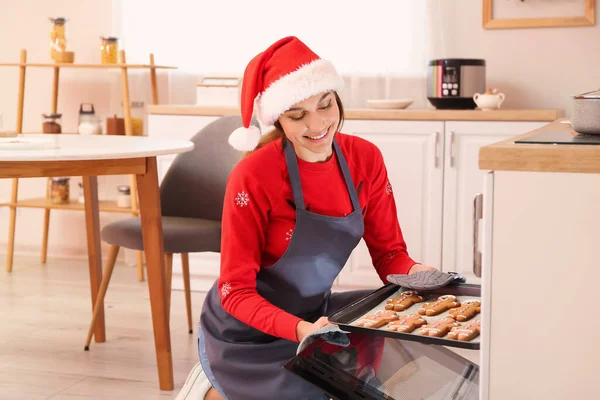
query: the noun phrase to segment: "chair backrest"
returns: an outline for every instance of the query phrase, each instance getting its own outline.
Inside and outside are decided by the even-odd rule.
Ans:
[[[194,150],[177,155],[162,181],[160,188],[161,207],[163,216],[170,216],[200,218],[221,221],[223,206],[226,184],[231,171],[243,156],[243,152],[233,149],[228,142],[229,135],[237,128],[243,126],[239,115],[222,117],[201,129],[191,140],[195,145]]]

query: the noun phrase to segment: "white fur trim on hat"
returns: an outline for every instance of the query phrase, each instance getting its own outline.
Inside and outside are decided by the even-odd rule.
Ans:
[[[262,125],[271,125],[278,119],[281,114],[293,105],[314,95],[330,90],[341,91],[344,86],[344,81],[338,73],[331,62],[323,59],[317,59],[280,78],[274,82],[258,96],[256,103],[257,107],[257,117],[260,121]]]
[[[254,149],[259,142],[261,135],[259,128],[252,125],[247,128],[242,127],[235,129],[230,135],[228,141],[231,146],[237,150],[242,151],[250,151]]]

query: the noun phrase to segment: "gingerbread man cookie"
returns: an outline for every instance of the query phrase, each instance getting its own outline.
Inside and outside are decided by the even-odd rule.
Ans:
[[[355,326],[361,326],[367,328],[378,328],[383,326],[392,321],[398,320],[399,318],[395,311],[389,310],[379,311],[373,314],[361,318],[356,322]]]
[[[419,315],[434,316],[453,308],[459,307],[462,304],[452,295],[444,295],[439,297],[437,301],[424,303],[422,307],[418,311]]]
[[[418,333],[427,336],[442,337],[449,333],[452,328],[460,326],[459,323],[450,318],[443,318],[426,325],[419,329]]]
[[[403,291],[399,297],[388,299],[385,308],[386,310],[403,311],[409,308],[414,304],[419,303],[425,301],[425,298],[421,296],[415,291]]]
[[[480,301],[476,300],[466,300],[457,308],[451,309],[449,312],[449,316],[457,321],[464,322],[469,320],[474,317],[481,312],[481,305]]]
[[[386,328],[389,330],[398,332],[409,333],[413,331],[417,328],[423,326],[428,322],[424,318],[419,315],[415,314],[409,314],[401,317],[399,320],[390,322]]]
[[[453,327],[448,334],[448,338],[450,339],[462,341],[470,341],[479,335],[481,331],[480,324],[480,320],[474,320],[462,326],[457,327]]]

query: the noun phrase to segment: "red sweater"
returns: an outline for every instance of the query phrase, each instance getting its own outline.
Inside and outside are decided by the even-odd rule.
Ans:
[[[222,305],[227,312],[239,320],[265,333],[297,342],[296,329],[299,318],[275,306],[259,295],[256,289],[256,276],[260,268],[271,266],[282,256],[287,247],[295,226],[295,212],[292,192],[281,142],[278,139],[241,160],[230,175],[225,196],[222,225],[221,264],[219,287]],[[359,200],[363,210],[365,230],[363,237],[368,248],[375,268],[383,283],[387,283],[386,275],[406,273],[415,262],[409,257],[398,221],[394,197],[380,150],[372,143],[359,137],[338,133],[336,137],[348,164],[355,188],[359,193]],[[311,163],[298,159],[299,170],[306,208],[311,212],[332,216],[344,216],[352,212],[352,206],[342,174],[333,151],[333,156],[325,163]]]

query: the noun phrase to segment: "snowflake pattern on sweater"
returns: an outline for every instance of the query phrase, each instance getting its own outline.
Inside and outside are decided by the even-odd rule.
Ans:
[[[235,203],[240,207],[244,207],[248,205],[249,201],[249,195],[244,191],[242,191],[238,193],[235,198]]]
[[[230,283],[226,282],[222,285],[221,289],[221,293],[222,297],[226,297],[230,292],[231,291],[231,287]]]
[[[393,193],[391,184],[389,180],[388,180],[386,184],[386,186],[385,190],[387,195],[391,195]]]
[[[293,235],[293,229],[288,229],[290,230],[286,232],[286,236],[285,240],[287,241],[291,240],[291,239]]]

